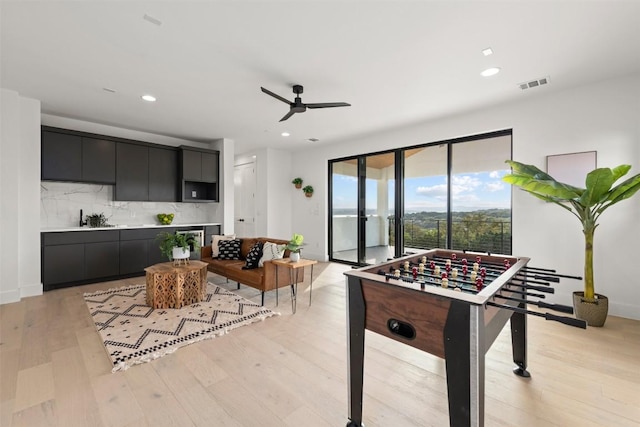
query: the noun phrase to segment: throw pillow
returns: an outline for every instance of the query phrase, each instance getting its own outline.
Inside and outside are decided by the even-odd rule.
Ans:
[[[233,240],[223,240],[219,241],[218,246],[219,250],[218,259],[223,260],[240,260],[241,239],[235,239]]]
[[[217,258],[219,253],[219,251],[218,242],[222,240],[232,240],[236,238],[235,234],[231,235],[212,235],[212,258]]]
[[[263,248],[263,254],[259,262],[259,267],[263,267],[264,262],[269,260],[276,259],[282,259],[284,254],[285,248],[286,245],[281,245],[269,242],[265,242]]]
[[[245,267],[241,267],[245,270],[258,268],[260,259],[261,259],[263,252],[263,242],[256,242],[247,254],[246,259]]]

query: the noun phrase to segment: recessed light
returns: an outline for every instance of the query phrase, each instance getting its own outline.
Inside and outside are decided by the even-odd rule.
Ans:
[[[482,52],[484,56],[489,56],[493,54],[493,50],[489,47],[484,49],[483,48]]]
[[[146,94],[141,97],[144,100],[150,102],[155,102],[156,100],[156,98],[154,96]]]
[[[290,133],[286,132],[282,132],[281,134],[283,137],[287,137],[290,136]]]
[[[499,73],[501,69],[497,67],[494,67],[486,69],[480,73],[482,77],[487,77],[495,75]]]

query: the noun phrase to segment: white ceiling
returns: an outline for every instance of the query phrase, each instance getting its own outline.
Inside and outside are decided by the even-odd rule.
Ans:
[[[227,137],[236,141],[236,154],[267,146],[294,150],[309,147],[306,137],[321,139],[316,144],[334,143],[386,129],[434,119],[511,100],[521,99],[640,71],[640,1],[386,1],[182,1],[142,2],[134,1],[0,1],[1,35],[1,86],[40,100],[45,113],[198,141]],[[292,84],[304,85],[303,103],[348,101],[352,107],[310,110],[279,123],[288,110],[287,105],[260,92],[261,85],[292,101]],[[521,91],[518,83],[550,75],[550,85]],[[478,73],[491,65],[503,68],[499,75],[485,79]],[[146,103],[139,98],[147,92],[159,98],[157,103]],[[145,13],[162,22],[159,27],[143,19]],[[485,58],[480,50],[490,46],[495,54]],[[279,134],[286,130],[292,134],[286,139]]]

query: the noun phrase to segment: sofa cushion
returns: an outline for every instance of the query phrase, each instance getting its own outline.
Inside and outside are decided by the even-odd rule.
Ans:
[[[219,235],[213,235],[212,238],[212,256],[213,258],[217,258],[219,253],[219,242],[222,240],[234,240],[236,236],[235,235],[225,235],[227,236]]]
[[[259,266],[262,267],[265,261],[276,259],[282,259],[284,254],[284,245],[274,243],[270,242],[265,242],[263,248],[263,254],[259,262]]]
[[[246,257],[246,262],[243,268],[245,270],[257,268],[263,252],[263,242],[257,241],[249,251]]]
[[[223,260],[240,260],[240,248],[242,243],[241,239],[235,239],[233,240],[223,240],[219,241],[218,245],[219,249],[218,259]]]
[[[249,237],[251,238],[242,238],[242,243],[240,253],[240,259],[246,259],[247,256],[252,247],[256,244],[255,243],[259,241],[257,238]]]

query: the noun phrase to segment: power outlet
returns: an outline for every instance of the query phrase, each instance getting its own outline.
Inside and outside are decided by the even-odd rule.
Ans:
[[[191,193],[192,198],[196,198],[197,196],[197,191],[195,190],[194,189]]]

